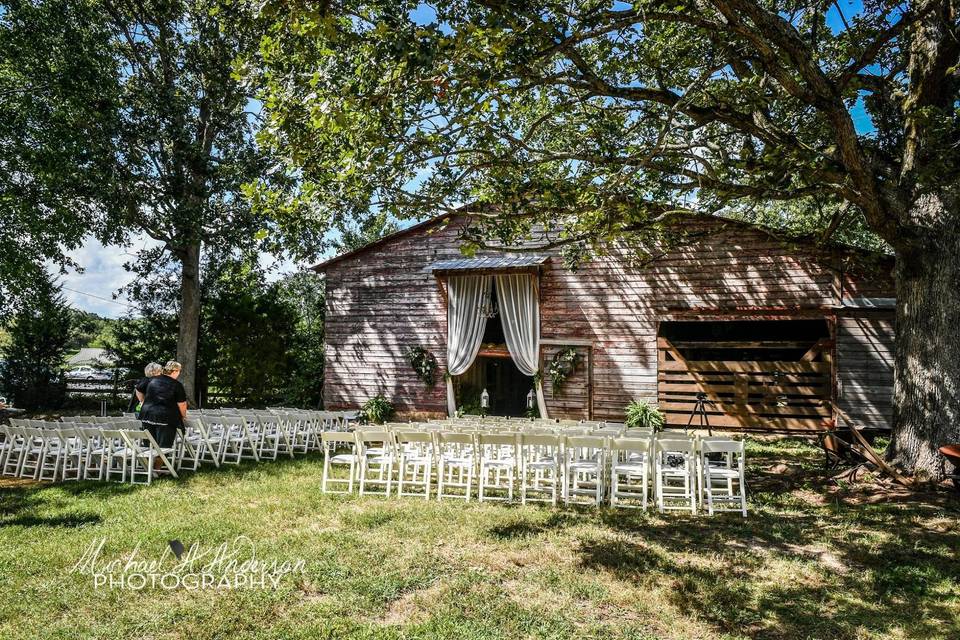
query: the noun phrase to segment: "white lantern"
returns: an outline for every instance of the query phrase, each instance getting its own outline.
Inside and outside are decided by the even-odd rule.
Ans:
[[[489,405],[490,397],[488,392],[485,387],[481,394],[480,399],[481,408],[485,409],[489,409]]]
[[[528,393],[526,397],[527,403],[527,408],[532,409],[535,405],[535,394],[532,388]]]

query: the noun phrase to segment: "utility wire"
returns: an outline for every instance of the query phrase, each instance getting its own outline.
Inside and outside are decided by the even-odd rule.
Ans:
[[[65,286],[61,286],[62,289],[83,295],[120,306],[123,306],[129,308],[135,308],[134,305],[128,303],[120,302],[116,300],[96,295],[70,288]]]

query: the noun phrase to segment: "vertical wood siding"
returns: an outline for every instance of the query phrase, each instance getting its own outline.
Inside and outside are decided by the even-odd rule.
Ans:
[[[874,314],[838,318],[837,339],[837,373],[838,381],[837,404],[856,424],[873,428],[889,428],[892,423],[893,370],[894,348],[894,319],[888,314]]]
[[[589,340],[593,343],[593,419],[622,420],[625,405],[632,399],[657,400],[657,321],[690,313],[756,311],[829,313],[844,291],[852,291],[863,278],[852,271],[830,268],[835,260],[828,253],[781,242],[761,230],[717,220],[700,223],[688,244],[665,252],[647,265],[637,264],[632,251],[618,247],[570,272],[556,255],[544,266],[540,281],[542,338]],[[445,365],[446,321],[443,288],[427,268],[435,261],[459,257],[457,224],[421,229],[327,266],[327,341],[325,401],[329,408],[354,407],[381,392],[402,411],[445,412],[445,392],[442,380],[432,389],[417,380],[403,353],[411,346],[421,345],[434,353],[443,369]],[[575,380],[561,396],[552,398],[548,388],[547,405],[552,417],[586,417],[586,369],[583,380]],[[558,346],[543,346],[541,363],[548,362]],[[884,281],[863,289],[889,291],[893,287]]]

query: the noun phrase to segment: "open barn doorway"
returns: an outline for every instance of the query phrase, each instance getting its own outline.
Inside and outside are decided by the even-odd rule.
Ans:
[[[822,319],[796,320],[690,320],[661,322],[658,335],[658,400],[668,425],[678,427],[687,425],[692,415],[700,408],[712,427],[763,430],[818,430],[831,417],[833,384],[832,365],[833,343],[828,322]],[[701,421],[697,414],[691,423],[696,427]],[[698,398],[705,401],[698,406]]]
[[[466,414],[477,414],[481,412],[480,396],[485,388],[489,396],[490,407],[484,412],[489,415],[511,416],[515,417],[528,415],[527,397],[534,385],[532,376],[524,375],[514,363],[507,348],[503,325],[499,313],[488,319],[477,358],[465,373],[457,377],[455,383],[458,407]],[[497,289],[492,287],[492,301],[494,309],[498,308]]]

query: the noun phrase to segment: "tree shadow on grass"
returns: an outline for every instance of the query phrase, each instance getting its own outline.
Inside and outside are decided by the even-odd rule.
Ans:
[[[67,514],[56,516],[19,515],[9,520],[0,515],[0,528],[11,527],[53,527],[74,528],[89,525],[98,524],[103,520],[99,514],[89,513]]]
[[[311,452],[305,455],[299,454],[292,458],[287,454],[278,455],[277,460],[244,460],[237,464],[222,464],[217,468],[211,463],[203,463],[197,471],[185,470],[179,472],[179,478],[171,480],[186,485],[190,483],[208,477],[219,479],[242,479],[247,476],[258,476],[277,477],[290,473],[291,469],[301,466],[316,465],[319,470],[323,460],[323,454],[319,452]]]
[[[582,540],[579,549],[582,566],[608,571],[627,583],[648,579],[650,574],[661,574],[675,606],[715,625],[722,632],[743,634],[757,640],[812,637],[853,638],[864,629],[883,637],[905,628],[910,636],[960,637],[960,624],[951,605],[960,594],[960,563],[956,562],[955,550],[960,547],[960,531],[925,528],[916,513],[926,511],[922,505],[908,511],[893,505],[858,509],[810,508],[808,512],[762,509],[747,518],[720,516],[645,518],[617,512],[602,512],[600,519],[616,537]],[[782,560],[805,563],[804,571],[782,564]],[[777,570],[790,572],[778,583]]]
[[[548,532],[562,530],[576,523],[576,517],[569,513],[554,511],[542,520],[521,519],[491,527],[486,530],[486,535],[491,538],[499,540],[511,540],[526,539],[538,536]]]
[[[0,488],[0,528],[21,526],[26,527],[65,527],[70,528],[98,524],[103,518],[95,511],[76,511],[78,499],[106,500],[113,497],[123,495],[139,490],[142,486],[125,483],[110,483],[94,481],[80,481],[82,482],[36,483],[22,484]]]

